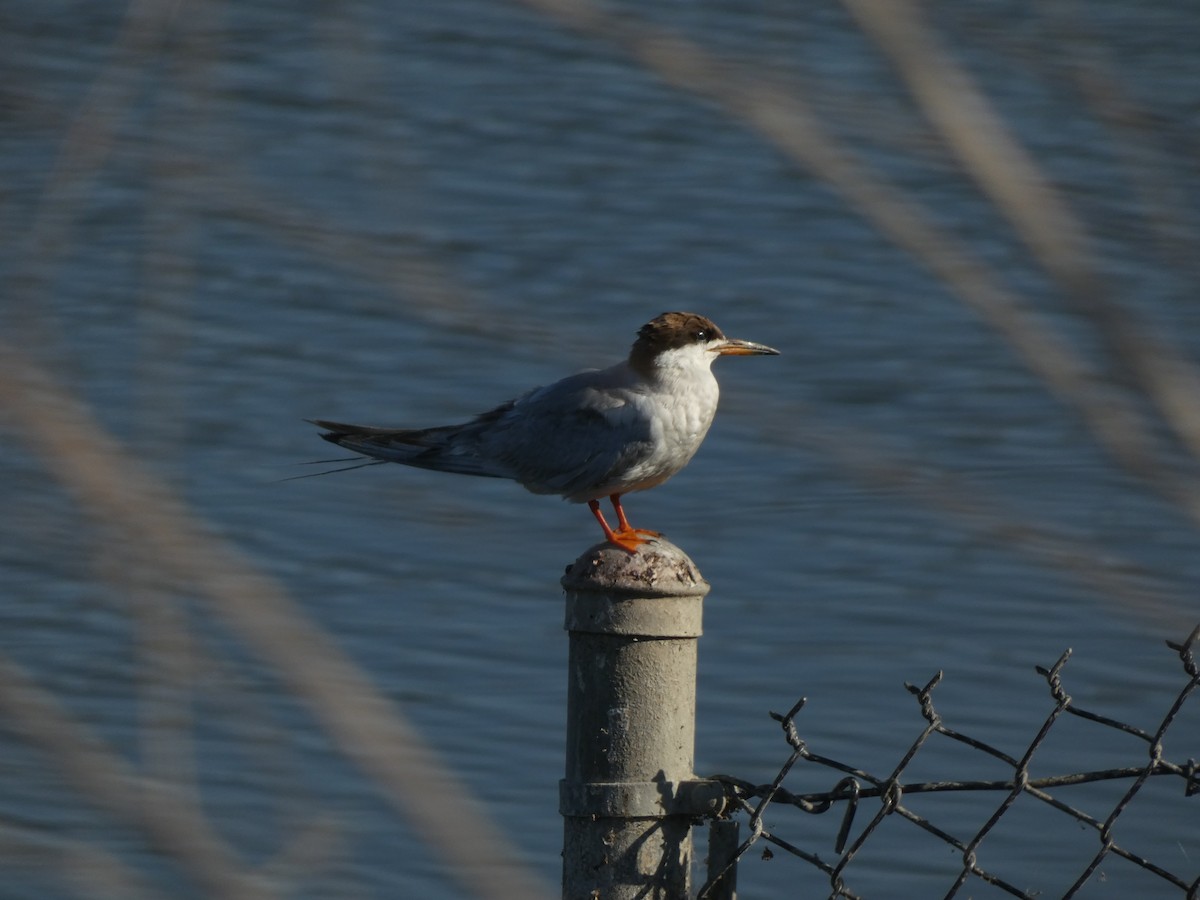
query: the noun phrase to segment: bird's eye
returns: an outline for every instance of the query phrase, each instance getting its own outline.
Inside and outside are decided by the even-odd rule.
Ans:
[[[696,342],[707,342],[709,338],[708,332],[703,329],[698,329],[692,334]]]

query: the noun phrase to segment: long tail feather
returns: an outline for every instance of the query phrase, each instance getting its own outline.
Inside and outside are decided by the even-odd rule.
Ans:
[[[279,480],[283,482],[314,477],[348,471],[365,467],[384,464],[385,460],[372,459],[361,461],[354,465],[346,466],[319,472],[311,472],[287,477]],[[363,457],[354,457],[332,460],[318,460],[299,463],[301,465],[311,465],[325,463],[342,462],[356,459],[360,461]]]
[[[507,404],[464,425],[444,426],[422,429],[401,429],[354,425],[322,420],[307,420],[325,430],[319,436],[343,448],[381,462],[390,462],[427,469],[488,477],[510,478],[511,474],[495,465],[491,460],[474,452],[474,445],[480,425],[502,414],[511,404]]]

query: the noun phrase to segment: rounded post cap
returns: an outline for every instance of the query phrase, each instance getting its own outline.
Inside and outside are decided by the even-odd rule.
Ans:
[[[644,597],[705,596],[710,588],[693,561],[677,546],[660,537],[647,541],[631,553],[607,542],[596,544],[583,553],[568,568],[560,582],[567,592],[585,592],[616,593]]]

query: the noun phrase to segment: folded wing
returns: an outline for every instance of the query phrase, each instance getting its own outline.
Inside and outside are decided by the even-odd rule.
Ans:
[[[627,469],[652,450],[650,427],[618,394],[595,390],[594,379],[569,379],[533,391],[462,424],[424,429],[389,429],[312,420],[325,431],[321,437],[351,451],[382,460],[438,471],[512,479],[534,493],[559,494],[573,499],[608,481],[614,471]]]

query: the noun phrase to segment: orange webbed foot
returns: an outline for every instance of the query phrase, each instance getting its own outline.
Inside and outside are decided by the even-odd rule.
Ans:
[[[629,529],[610,533],[607,537],[610,543],[632,554],[637,552],[637,548],[641,545],[649,542],[655,537],[659,537],[658,533],[641,529]]]
[[[634,535],[638,544],[646,542],[644,538],[636,537],[641,535],[645,535],[651,538],[657,538],[662,536],[660,532],[646,529],[635,528],[631,526],[625,514],[618,494],[609,496],[618,519],[618,526],[616,534],[621,536]]]
[[[662,536],[657,532],[645,529],[636,529],[630,526],[618,501],[614,497],[614,502],[618,515],[618,528],[614,531],[605,520],[600,510],[598,501],[592,500],[588,502],[588,506],[603,530],[606,539],[614,545],[632,554],[637,552],[637,548],[650,540]]]

